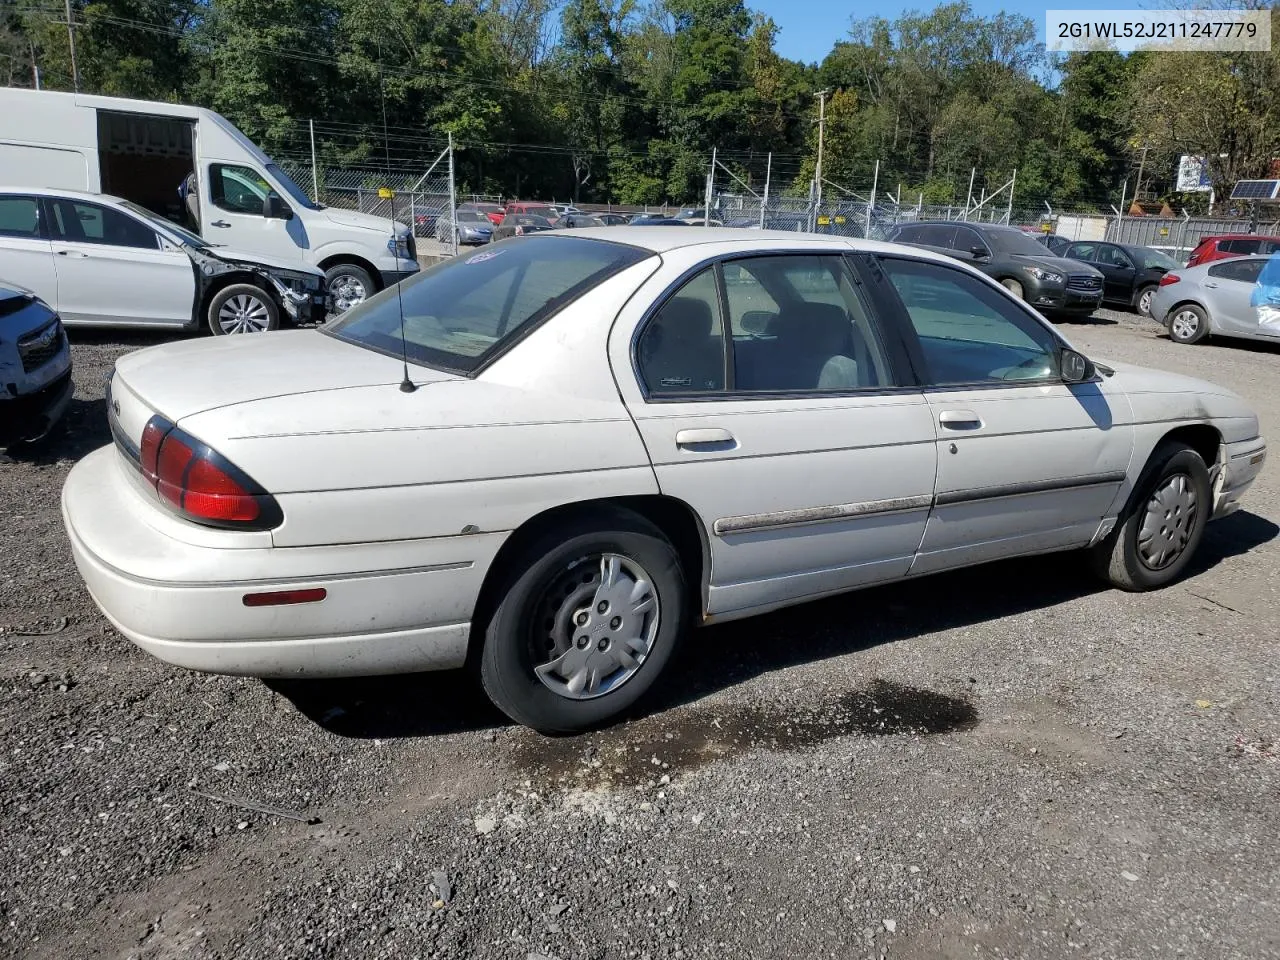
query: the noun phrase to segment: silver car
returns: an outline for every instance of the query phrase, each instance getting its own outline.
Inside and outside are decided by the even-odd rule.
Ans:
[[[452,219],[446,214],[437,219],[435,231],[437,242],[447,243],[452,229],[457,245],[474,245],[487,244],[490,240],[494,226],[482,211],[458,209]]]
[[[1151,317],[1166,327],[1173,341],[1186,344],[1198,343],[1211,335],[1274,341],[1280,340],[1280,329],[1259,324],[1256,308],[1251,305],[1251,298],[1262,268],[1270,258],[1266,256],[1245,256],[1174,270],[1164,276],[1151,301]]]

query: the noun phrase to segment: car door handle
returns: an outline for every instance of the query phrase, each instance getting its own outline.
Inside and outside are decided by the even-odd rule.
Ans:
[[[966,410],[950,410],[939,413],[939,423],[943,428],[951,430],[972,430],[981,428],[983,424],[977,414]]]
[[[720,428],[701,428],[697,429],[686,429],[678,431],[675,436],[676,447],[695,450],[712,446],[723,447],[723,445],[735,444],[735,437],[727,430]]]
[[[81,259],[88,258],[89,254],[81,251],[69,250],[60,250],[56,252],[61,256]]]
[[[212,221],[211,226],[215,227],[224,228],[230,227],[232,225],[230,223],[224,220]]]

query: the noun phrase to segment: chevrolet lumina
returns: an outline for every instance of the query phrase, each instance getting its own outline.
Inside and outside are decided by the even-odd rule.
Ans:
[[[444,262],[358,306],[327,328],[158,345],[120,358],[110,383],[108,413],[114,444],[87,455],[68,475],[61,502],[76,561],[92,595],[110,620],[142,649],[183,668],[264,677],[364,675],[472,666],[495,704],[517,721],[548,732],[580,730],[619,715],[653,687],[694,625],[737,619],[834,593],[1009,557],[1075,549],[1110,583],[1127,590],[1157,589],[1182,575],[1210,520],[1235,511],[1266,456],[1257,418],[1240,397],[1212,383],[1084,356],[1030,306],[972,267],[922,248],[783,232],[612,227],[517,237]]]

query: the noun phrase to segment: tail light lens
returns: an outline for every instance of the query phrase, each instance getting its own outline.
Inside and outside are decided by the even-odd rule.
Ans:
[[[1158,285],[1162,287],[1179,282],[1180,278],[1177,274],[1171,273],[1165,273],[1160,279]]]
[[[242,471],[211,447],[192,437],[158,414],[152,417],[144,427],[139,447],[139,468],[147,482],[165,502],[186,518],[206,525],[235,529],[268,529],[278,525],[283,518],[276,500]]]

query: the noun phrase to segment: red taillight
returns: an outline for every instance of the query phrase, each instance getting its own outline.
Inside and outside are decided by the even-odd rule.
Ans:
[[[160,497],[190,519],[216,526],[263,529],[277,525],[281,519],[279,508],[274,499],[212,448],[191,437],[160,416],[155,416],[145,425],[139,447],[139,469]]]
[[[1166,273],[1160,278],[1158,285],[1163,287],[1180,281],[1180,277],[1173,273]]]

